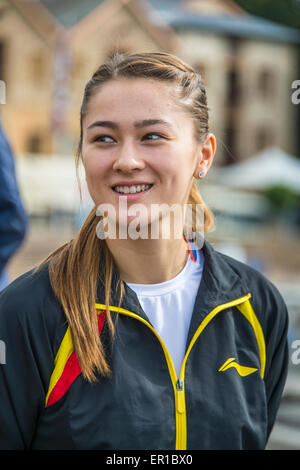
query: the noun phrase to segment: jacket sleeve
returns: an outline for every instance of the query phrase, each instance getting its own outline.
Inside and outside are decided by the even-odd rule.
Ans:
[[[25,237],[27,226],[27,216],[21,200],[16,178],[14,160],[10,146],[0,126],[0,273],[2,272],[7,262],[19,247]]]
[[[264,378],[267,402],[268,421],[267,436],[268,440],[276,419],[287,377],[289,362],[289,352],[287,335],[288,333],[288,311],[285,303],[277,288],[270,281],[266,281],[260,284],[256,298],[257,310],[260,314],[260,319],[264,332],[266,348],[266,368]]]
[[[35,279],[30,280],[30,275],[26,274],[11,283],[0,295],[0,335],[2,352],[1,356],[0,375],[0,450],[19,450],[30,449],[40,412],[44,409],[46,392],[50,376],[54,366],[55,350],[55,318],[53,306],[49,296],[40,296],[39,292],[40,288],[39,282]]]
[[[268,404],[268,430],[267,439],[269,437],[275,422],[277,414],[280,404],[288,373],[289,359],[289,350],[287,337],[288,329],[288,314],[287,309],[283,301],[277,302],[277,308],[281,309],[282,316],[281,321],[277,327],[277,331],[273,330],[271,338],[269,336],[269,343],[267,347],[267,355],[269,355],[268,363],[268,367],[266,371],[265,381]],[[276,327],[274,324],[273,326],[274,330]],[[275,339],[276,336],[277,342]]]

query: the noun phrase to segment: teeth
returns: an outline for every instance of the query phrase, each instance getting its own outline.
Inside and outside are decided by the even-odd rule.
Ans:
[[[147,190],[149,189],[151,185],[140,185],[136,186],[116,186],[114,189],[116,192],[126,194],[131,193],[135,193]]]

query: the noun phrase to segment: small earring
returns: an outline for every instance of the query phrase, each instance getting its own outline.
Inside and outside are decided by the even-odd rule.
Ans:
[[[199,171],[198,175],[199,179],[200,179],[204,178],[205,174],[205,172],[203,171]]]

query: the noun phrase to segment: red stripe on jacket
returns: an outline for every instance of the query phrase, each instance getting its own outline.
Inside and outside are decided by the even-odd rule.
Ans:
[[[67,391],[76,378],[81,374],[81,368],[75,352],[74,350],[69,357],[66,363],[62,373],[59,379],[50,394],[47,403],[47,407],[53,404],[59,400]],[[98,315],[98,324],[99,336],[103,328],[104,323],[105,319],[105,311],[100,315]]]

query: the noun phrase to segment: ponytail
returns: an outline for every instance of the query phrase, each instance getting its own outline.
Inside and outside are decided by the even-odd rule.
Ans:
[[[99,282],[103,282],[105,289],[106,319],[109,330],[112,336],[114,335],[114,325],[109,311],[111,286],[113,267],[113,259],[104,241],[99,240],[96,233],[97,220],[96,213],[96,208],[93,208],[76,237],[49,255],[43,264],[49,261],[49,273],[51,286],[63,309],[70,327],[75,352],[81,367],[82,374],[89,381],[95,380],[96,371],[105,377],[111,374],[105,355],[104,347],[98,332],[97,312],[95,305],[97,294],[97,287]],[[101,279],[99,276],[101,272],[105,273]]]

